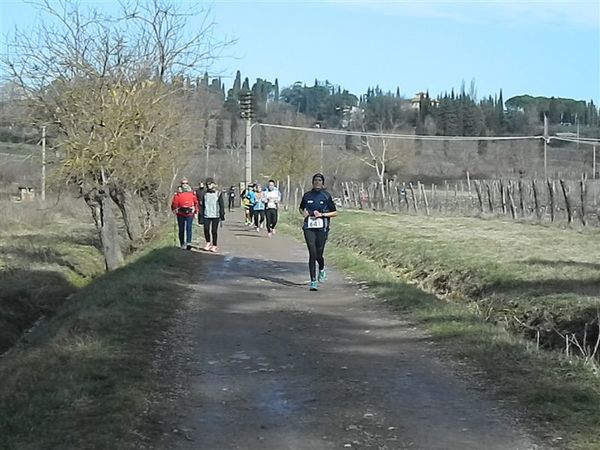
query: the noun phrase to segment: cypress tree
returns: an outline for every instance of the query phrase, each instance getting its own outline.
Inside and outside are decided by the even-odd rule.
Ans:
[[[241,88],[241,74],[240,70],[237,70],[236,75],[233,86],[233,96],[237,97]]]

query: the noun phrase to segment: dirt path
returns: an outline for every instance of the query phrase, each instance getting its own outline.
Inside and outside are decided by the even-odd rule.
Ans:
[[[182,381],[186,393],[177,402],[178,415],[169,421],[169,431],[159,447],[183,450],[257,449],[266,450],[305,449],[338,449],[509,450],[538,449],[529,436],[504,412],[500,404],[480,389],[453,374],[450,367],[436,358],[426,336],[392,315],[380,303],[364,295],[340,273],[330,270],[329,279],[317,293],[307,290],[307,251],[302,245],[280,234],[270,239],[237,223],[228,222],[222,230],[222,255],[194,253],[188,257],[198,265],[198,277],[182,314],[179,332],[183,334],[187,351],[186,374]]]

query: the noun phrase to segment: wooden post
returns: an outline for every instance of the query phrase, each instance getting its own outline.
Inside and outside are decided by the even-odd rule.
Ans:
[[[490,213],[494,214],[494,209],[493,205],[494,201],[493,196],[493,190],[490,186],[489,182],[486,182],[486,188],[488,196],[488,204]]]
[[[359,191],[359,197],[360,209],[363,210],[364,210],[366,206],[364,201],[365,197],[365,192],[364,183],[361,182],[360,188]]]
[[[544,112],[544,138],[543,136],[544,144],[543,142],[544,148],[544,178],[548,180],[547,167],[547,153],[548,131],[548,120],[546,115]]]
[[[410,190],[413,203],[413,206],[416,213],[418,213],[418,207],[416,198],[412,182],[409,182],[409,188]]]
[[[511,180],[506,188],[508,198],[510,206],[511,211],[511,215],[513,219],[516,219],[517,214],[516,213],[516,208],[513,197],[514,186],[512,181]]]
[[[466,172],[466,176],[468,188],[468,192],[470,196],[471,194],[471,183],[470,174],[468,170]]]
[[[373,187],[372,183],[368,185],[367,186],[368,201],[369,209],[372,210],[376,208],[375,203],[375,194],[377,190],[376,187],[374,190]]]
[[[520,178],[518,183],[519,195],[519,209],[520,207],[522,217],[526,217],[526,212],[524,196],[524,187],[522,178]]]
[[[427,196],[425,190],[425,188],[423,184],[420,184],[421,189],[422,191],[422,195],[426,211],[426,215],[429,216],[429,206]]]
[[[458,194],[458,184],[456,181],[454,184],[454,205],[453,210],[456,211],[458,210],[458,201],[459,203]]]
[[[547,182],[549,194],[550,206],[550,210],[551,222],[554,222],[555,216],[555,184],[553,180],[548,179]]]
[[[586,212],[587,187],[587,181],[586,177],[583,177],[580,181],[580,187],[581,209],[581,221],[584,227],[585,225],[586,227],[586,220],[585,216]]]
[[[449,198],[449,185],[447,181],[448,180],[444,180],[445,187],[446,193],[445,198],[445,202],[446,210],[448,210],[448,206],[450,201]]]
[[[572,208],[569,197],[569,194],[568,196],[569,191],[568,187],[563,179],[562,180],[561,178],[560,183],[565,200],[565,207],[566,205],[568,223],[571,224],[573,219]]]
[[[501,196],[501,202],[502,212],[505,216],[507,212],[506,202],[505,189],[503,180],[499,180],[499,192]]]
[[[542,219],[539,201],[539,196],[537,187],[537,183],[535,179],[533,179],[532,182],[532,190],[534,202],[534,206],[537,219],[540,220]]]
[[[483,202],[481,188],[480,182],[477,179],[474,183],[475,185],[475,189],[477,194],[479,206],[479,210],[481,214],[482,213],[484,212],[483,207]]]
[[[45,202],[46,196],[46,128],[45,124],[42,128],[42,163],[41,186],[41,200]]]

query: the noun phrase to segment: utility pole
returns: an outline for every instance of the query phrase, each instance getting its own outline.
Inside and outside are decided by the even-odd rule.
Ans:
[[[320,172],[323,173],[323,155],[324,157],[323,148],[323,139],[321,139],[320,142],[320,149],[321,153],[320,162]]]
[[[576,125],[577,147],[577,151],[579,151],[579,137],[580,139],[579,124],[578,116],[576,113],[575,117]]]
[[[246,187],[252,183],[252,138],[251,134],[252,126],[252,93],[248,91],[241,93],[240,100],[241,118],[245,119],[245,142],[246,146],[245,163],[245,181]]]
[[[41,185],[41,200],[45,202],[46,194],[46,128],[45,124],[42,128],[42,162]]]
[[[544,114],[544,177],[546,180],[548,179],[547,174],[547,152],[548,132],[548,122],[546,114]]]
[[[245,168],[245,182],[247,187],[252,181],[252,154],[251,123],[251,119],[247,117],[245,121],[246,127],[245,133],[246,137]]]
[[[205,178],[209,177],[208,176],[209,155],[210,148],[210,145],[211,144],[207,143],[205,145],[206,154],[205,173]]]
[[[596,145],[594,145],[593,148],[593,179],[596,179],[596,170],[597,172],[596,165]]]

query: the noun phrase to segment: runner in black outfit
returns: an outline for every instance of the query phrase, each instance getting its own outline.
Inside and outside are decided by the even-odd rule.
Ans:
[[[231,212],[231,211],[234,206],[234,201],[236,196],[235,192],[235,188],[232,184],[229,189],[227,193],[228,199],[228,211]]]
[[[317,291],[317,281],[321,282],[326,279],[326,275],[323,254],[329,230],[329,226],[330,218],[337,215],[336,207],[330,194],[324,188],[324,176],[318,172],[312,179],[312,190],[305,193],[300,204],[299,209],[304,217],[303,231],[309,254],[310,290]],[[316,266],[317,262],[319,267],[319,273],[317,279]]]

